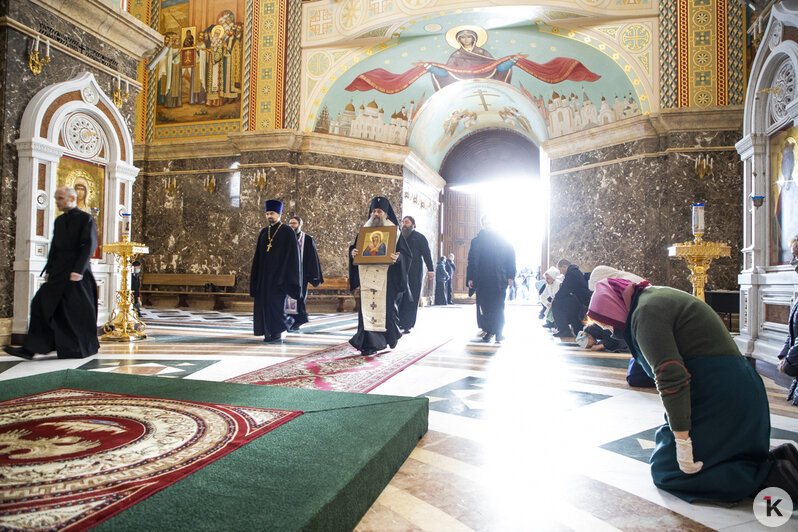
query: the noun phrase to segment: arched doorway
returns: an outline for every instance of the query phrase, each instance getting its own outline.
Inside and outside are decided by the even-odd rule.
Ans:
[[[534,274],[540,262],[540,253],[545,226],[546,196],[540,177],[541,150],[531,140],[513,130],[496,128],[480,130],[461,139],[447,154],[441,167],[440,174],[447,182],[444,194],[442,221],[442,251],[444,255],[455,254],[455,263],[461,266],[456,270],[453,285],[454,294],[466,295],[467,289],[465,281],[467,258],[470,241],[480,231],[480,219],[483,214],[489,214],[514,245],[519,273],[525,270]]]
[[[132,209],[132,186],[139,169],[132,165],[133,143],[125,120],[110,98],[102,90],[92,74],[85,72],[71,80],[46,87],[33,97],[24,112],[16,145],[19,158],[15,263],[13,335],[26,333],[30,300],[44,281],[40,274],[47,261],[54,220],[59,213],[52,198],[57,187],[67,185],[75,187],[79,194],[79,206],[93,215],[98,229],[98,245],[121,240],[121,214]],[[113,255],[103,254],[100,246],[92,261],[92,269],[98,285],[99,313],[98,322],[105,322],[114,306],[116,290],[120,283]]]

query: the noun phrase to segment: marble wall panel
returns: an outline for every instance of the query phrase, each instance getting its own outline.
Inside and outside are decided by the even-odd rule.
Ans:
[[[28,52],[33,42],[32,38],[8,26],[0,26],[0,82],[3,114],[0,118],[0,130],[2,140],[0,154],[0,293],[13,294],[13,264],[16,228],[15,212],[16,208],[18,162],[15,143],[19,136],[19,126],[25,109],[33,96],[40,90],[50,85],[71,79],[86,71],[93,73],[98,82],[109,94],[115,81],[114,76],[53,48],[50,61],[38,76],[32,74],[28,66]],[[68,22],[29,1],[1,2],[2,13],[36,30],[44,25],[72,38],[87,48],[97,50],[112,60],[122,73],[134,78],[136,74],[136,61],[108,44],[98,37],[79,30]],[[131,87],[131,95],[120,111],[126,119],[128,129],[132,134],[136,91]],[[13,312],[12,297],[0,298],[0,318],[11,317]]]
[[[664,151],[662,143],[672,142],[680,147],[722,147],[736,137],[736,131],[719,134],[681,134],[662,139],[656,153],[617,161],[619,153],[631,153],[642,145],[623,148],[611,147],[604,158],[607,163],[582,170],[563,171],[563,167],[602,159],[601,152],[578,155],[554,162],[562,170],[551,177],[551,213],[550,258],[553,264],[561,258],[567,258],[587,271],[599,264],[607,264],[638,273],[656,283],[690,291],[689,270],[683,262],[668,258],[667,247],[675,243],[691,240],[691,203],[706,202],[707,239],[731,245],[731,257],[715,261],[709,271],[708,289],[737,289],[737,275],[741,268],[742,222],[742,165],[735,151]],[[700,153],[714,158],[714,173],[700,180],[694,170],[695,158]]]
[[[315,237],[325,277],[346,277],[348,273],[347,251],[368,215],[369,201],[376,195],[388,196],[397,212],[401,212],[402,190],[401,166],[381,165],[373,162],[326,156],[309,156],[288,150],[273,150],[205,159],[140,162],[147,173],[139,178],[134,190],[142,201],[135,211],[141,222],[133,222],[133,236],[150,246],[151,254],[141,259],[144,270],[168,273],[213,273],[236,274],[236,292],[248,292],[251,262],[259,232],[266,223],[263,205],[266,199],[275,198],[284,202],[283,221],[295,213],[303,218],[305,231]],[[234,171],[210,171],[228,168],[234,161],[240,161],[240,207],[233,207],[230,202],[229,183]],[[361,172],[400,168],[395,178],[345,171],[356,166]],[[255,187],[256,172],[262,169],[266,172],[266,188],[259,192]],[[216,178],[217,190],[211,195],[202,188],[209,176]],[[175,177],[177,189],[172,197],[165,192],[168,177]],[[326,163],[316,166],[296,163],[307,158]],[[207,167],[209,172],[197,172]]]

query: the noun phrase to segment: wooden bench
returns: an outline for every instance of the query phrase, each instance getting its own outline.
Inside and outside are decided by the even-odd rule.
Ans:
[[[143,273],[141,283],[141,296],[145,305],[164,306],[186,306],[210,308],[223,308],[219,295],[227,293],[229,289],[235,287],[235,274],[180,274],[158,273]]]
[[[336,312],[345,312],[345,304],[348,299],[354,301],[354,311],[358,312],[360,303],[359,289],[352,291],[349,287],[349,282],[348,278],[326,278],[322,284],[317,287],[310,285],[308,287],[308,300],[328,298],[333,298],[337,299],[337,303]]]

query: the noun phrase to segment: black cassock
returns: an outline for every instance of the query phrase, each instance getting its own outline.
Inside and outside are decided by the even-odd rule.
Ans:
[[[95,354],[99,348],[97,333],[97,286],[90,268],[89,260],[94,253],[97,243],[95,224],[92,216],[76,207],[56,218],[48,259],[43,272],[47,274],[47,280],[37,292],[32,301],[29,329],[23,347],[32,353],[46,353],[55,350],[59,358],[84,358]],[[71,271],[83,275],[82,281],[69,281]]]
[[[388,268],[386,284],[386,332],[366,331],[364,327],[362,309],[358,310],[358,328],[356,333],[348,342],[361,352],[375,352],[383,349],[387,346],[394,348],[402,334],[399,327],[398,304],[403,295],[408,289],[408,271],[412,255],[405,239],[400,233],[397,241],[396,250],[400,255],[396,262]],[[360,280],[358,266],[354,264],[351,254],[356,245],[356,241],[349,249],[349,277],[350,289],[354,290],[360,286]]]
[[[436,263],[435,276],[435,290],[434,305],[446,305],[448,301],[447,291],[447,287],[450,281],[450,279],[447,266],[445,261],[440,261]]]
[[[504,307],[506,292],[508,285],[508,279],[514,279],[516,271],[515,252],[512,246],[495,231],[483,229],[471,242],[468,255],[467,282],[472,280],[476,294],[477,320],[478,325],[489,334],[502,335],[504,323]]]
[[[255,336],[265,335],[270,336],[279,334],[288,329],[293,323],[293,319],[285,311],[286,295],[298,300],[301,292],[298,240],[295,231],[285,224],[279,223],[272,226],[270,232],[268,227],[261,230],[253,260],[250,281],[250,295],[255,298],[254,306],[253,327]],[[273,239],[269,240],[270,233]]]
[[[307,287],[309,283],[315,287],[324,282],[317,250],[314,239],[309,235],[303,234],[302,239],[303,241],[300,255],[301,259],[302,267],[301,297],[297,300],[297,313],[294,318],[294,326],[298,326],[308,322],[308,314],[306,310]]]
[[[428,242],[425,236],[414,229],[406,240],[412,254],[412,259],[408,273],[408,282],[410,290],[400,301],[399,310],[400,327],[406,331],[415,326],[419,301],[424,278],[424,265],[430,271],[435,271]]]

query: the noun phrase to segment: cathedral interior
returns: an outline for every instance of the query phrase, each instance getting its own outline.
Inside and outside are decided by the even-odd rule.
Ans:
[[[80,390],[239,405],[270,407],[305,412],[255,440],[264,448],[275,438],[307,473],[349,479],[335,493],[309,491],[296,472],[285,477],[286,501],[258,509],[258,485],[233,504],[221,464],[246,462],[247,444],[151,495],[135,496],[114,512],[80,499],[75,515],[0,495],[0,527],[12,530],[108,529],[195,530],[252,527],[286,530],[765,530],[747,499],[733,505],[689,503],[653,485],[648,464],[664,411],[656,390],[629,386],[625,378],[630,354],[587,349],[555,338],[540,326],[538,295],[520,285],[507,305],[506,342],[481,344],[465,277],[470,243],[488,213],[515,248],[520,279],[533,279],[564,258],[588,272],[600,264],[635,273],[655,284],[692,292],[702,272],[708,274],[700,292],[720,314],[740,352],[763,379],[770,407],[771,446],[798,441],[798,408],[785,399],[792,380],[777,369],[798,291],[790,241],[798,234],[798,102],[798,2],[791,0],[469,0],[0,0],[0,161],[0,345],[19,344],[27,331],[31,299],[40,287],[58,210],[52,196],[63,185],[78,190],[77,206],[94,218],[99,245],[90,263],[98,287],[98,327],[113,319],[127,281],[113,243],[138,243],[146,335],[141,341],[101,341],[100,353],[86,359],[0,357],[0,481],[12,460],[2,434],[14,430],[14,400],[48,390],[42,383],[81,378]],[[254,386],[245,376],[268,369],[274,386],[291,387],[276,369],[334,350],[357,329],[357,296],[347,289],[348,251],[375,195],[388,198],[399,216],[412,216],[436,258],[454,255],[453,305],[433,306],[434,282],[424,282],[416,328],[396,349],[409,362],[387,367],[378,383],[296,384],[315,391],[268,401],[271,386]],[[274,345],[252,335],[251,263],[260,229],[267,225],[263,202],[273,197],[284,202],[283,220],[298,214],[315,240],[326,283],[308,295],[309,324]],[[325,435],[347,405],[365,401],[377,412],[394,397],[425,405],[412,423],[423,425],[397,463],[376,467],[380,451],[362,468],[335,470],[359,441],[351,434]],[[307,456],[280,439],[318,407],[314,393],[340,408],[297,445],[308,445]],[[698,242],[718,252],[701,273],[678,253]],[[391,424],[374,414],[373,424],[390,433]],[[307,492],[307,508],[290,497]],[[701,205],[701,230],[696,231],[696,205]],[[783,529],[798,526],[798,512]]]

